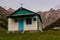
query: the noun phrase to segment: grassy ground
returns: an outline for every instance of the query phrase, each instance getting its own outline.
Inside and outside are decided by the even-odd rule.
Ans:
[[[28,32],[22,34],[22,33],[9,34],[7,34],[5,29],[1,28],[0,29],[0,40],[60,40],[60,30],[50,30],[43,32],[30,33],[26,33]]]

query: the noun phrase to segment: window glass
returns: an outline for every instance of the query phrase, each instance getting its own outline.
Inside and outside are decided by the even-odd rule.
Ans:
[[[32,18],[28,18],[27,20],[26,18],[26,24],[32,24]]]

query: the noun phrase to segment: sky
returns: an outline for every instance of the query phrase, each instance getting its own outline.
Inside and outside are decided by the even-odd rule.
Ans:
[[[21,7],[21,2],[23,4],[22,7],[23,7],[30,10],[37,12],[38,11],[46,11],[50,9],[51,8],[56,8],[54,9],[60,8],[60,0],[0,0],[0,6],[1,6],[6,9],[11,8],[15,9],[16,10]]]

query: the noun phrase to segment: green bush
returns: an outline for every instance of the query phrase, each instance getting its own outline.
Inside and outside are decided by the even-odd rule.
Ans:
[[[6,21],[8,20],[0,20],[0,27],[2,27],[6,29],[7,29],[8,22]]]

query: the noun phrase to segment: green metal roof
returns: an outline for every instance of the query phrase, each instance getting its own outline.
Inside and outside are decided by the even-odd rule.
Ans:
[[[6,18],[8,18],[12,17],[10,18],[19,17],[24,16],[22,17],[27,16],[37,15],[40,19],[41,21],[41,19],[40,15],[36,13],[25,8],[20,7],[22,8],[20,8],[14,12],[9,16]]]
[[[10,16],[14,16],[25,15],[35,14],[35,12],[33,12],[27,9],[20,7],[22,8],[20,8],[10,15]]]

